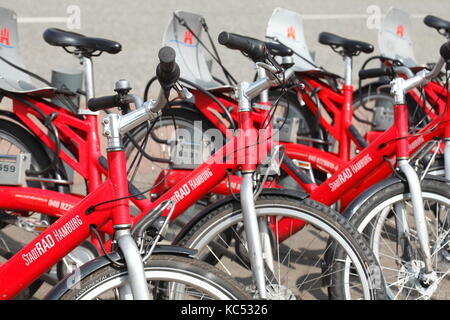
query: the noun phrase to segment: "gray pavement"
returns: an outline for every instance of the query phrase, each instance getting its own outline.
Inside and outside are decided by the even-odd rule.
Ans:
[[[89,35],[108,38],[118,41],[123,45],[123,51],[117,55],[103,55],[95,60],[97,95],[110,94],[116,79],[125,78],[131,82],[137,93],[142,94],[147,79],[154,75],[157,53],[161,45],[162,36],[174,10],[181,9],[201,14],[205,17],[214,40],[221,31],[226,30],[263,39],[268,19],[275,7],[282,7],[299,13],[305,16],[304,26],[306,40],[310,49],[316,52],[316,62],[333,72],[342,74],[343,66],[341,58],[329,49],[317,43],[318,34],[322,31],[327,31],[377,44],[377,30],[367,28],[368,6],[378,6],[382,15],[393,5],[413,15],[413,36],[416,58],[420,64],[436,60],[438,47],[444,42],[444,38],[424,25],[422,21],[424,15],[431,14],[450,19],[450,1],[434,0],[427,1],[351,0],[338,1],[328,0],[307,1],[303,0],[251,0],[241,1],[231,0],[226,2],[217,0],[137,0],[130,1],[84,0],[0,0],[0,6],[9,8],[17,12],[19,19],[19,31],[21,52],[27,68],[49,79],[53,68],[79,67],[77,61],[61,49],[49,46],[42,40],[42,33],[48,27],[57,27],[67,29],[66,23],[50,18],[70,16],[66,11],[73,4],[80,8],[80,29],[74,31]],[[222,47],[220,50],[224,63],[238,80],[249,80],[253,74],[251,63],[239,54]],[[354,60],[357,69],[365,58],[361,56]]]

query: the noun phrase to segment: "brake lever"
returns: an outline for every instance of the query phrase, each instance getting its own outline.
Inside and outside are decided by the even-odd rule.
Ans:
[[[181,91],[181,98],[186,101],[190,103],[195,104],[195,97],[187,88],[183,87]]]
[[[178,98],[182,100],[189,102],[187,103],[195,104],[195,97],[187,88],[182,86],[178,84],[178,86],[174,86],[174,88],[176,91],[178,95]]]
[[[263,62],[256,62],[256,66],[262,68],[266,70],[271,74],[275,74],[279,73],[279,70],[275,67],[270,65]]]

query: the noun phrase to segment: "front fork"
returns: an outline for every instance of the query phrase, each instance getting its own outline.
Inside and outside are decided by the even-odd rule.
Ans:
[[[253,189],[253,173],[242,173],[242,182],[240,192],[240,199],[243,216],[244,226],[248,249],[249,258],[257,289],[261,299],[267,299],[266,289],[265,272],[262,247],[258,219],[256,213]]]
[[[444,143],[444,167],[445,179],[447,180],[447,184],[449,184],[450,186],[450,138],[445,138]]]
[[[140,251],[135,241],[131,235],[130,229],[128,228],[121,230],[116,230],[116,237],[118,245],[124,256],[125,261],[128,273],[128,278],[129,286],[128,284],[121,288],[119,292],[122,300],[128,300],[132,298],[136,300],[150,300],[149,291],[145,275],[144,266]]]
[[[447,185],[448,183],[450,186],[450,122],[447,122],[446,129],[445,127],[444,148],[444,167],[445,177],[447,181]],[[450,109],[449,111],[450,103],[450,83],[448,84],[447,93],[447,107],[445,111],[445,116],[444,120],[446,121],[450,121]],[[447,79],[450,78],[450,70],[446,70],[446,75]]]
[[[397,146],[396,150],[397,162],[399,168],[403,173],[407,180],[410,192],[413,209],[414,220],[421,250],[425,263],[425,275],[432,272],[431,254],[429,244],[429,238],[425,214],[420,180],[418,174],[408,162],[409,156],[409,147],[406,138],[408,135],[408,110],[406,105],[404,102],[404,93],[402,90],[400,97],[396,92],[396,103],[394,106],[394,111],[395,123],[397,128],[398,134]],[[403,225],[406,221],[405,210],[400,210],[397,222]],[[401,229],[405,229],[403,226]]]
[[[414,220],[421,249],[425,262],[425,273],[427,274],[432,272],[431,254],[429,244],[429,238],[425,214],[420,180],[417,173],[406,159],[398,160],[398,166],[405,176],[407,180],[412,200]],[[406,222],[406,217],[402,216],[397,218],[402,221],[402,224]],[[400,210],[400,215],[404,215],[407,210]]]

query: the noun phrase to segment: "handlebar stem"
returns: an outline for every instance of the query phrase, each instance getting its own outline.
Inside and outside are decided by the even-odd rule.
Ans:
[[[260,94],[260,103],[268,103],[269,101],[269,96],[267,88],[266,90],[263,90]],[[265,69],[258,66],[257,67],[257,78],[260,79],[267,77],[266,71]]]
[[[107,139],[107,151],[117,151],[123,149],[122,140],[120,136],[120,128],[121,116],[114,113],[109,113],[107,117],[103,119],[102,123],[103,127],[103,134]]]
[[[391,94],[394,95],[395,104],[405,104],[405,94],[412,89],[417,87],[421,85],[424,85],[430,81],[438,75],[440,71],[444,64],[444,61],[441,57],[438,62],[435,66],[431,71],[425,70],[418,72],[415,76],[410,78],[406,80],[400,77],[395,78],[391,83]]]
[[[251,111],[251,104],[250,100],[258,95],[262,90],[259,90],[259,86],[264,84],[269,79],[265,77],[256,81],[251,84],[253,85],[249,90],[250,84],[247,82],[242,82],[238,84],[236,93],[239,107],[238,112],[247,112]]]
[[[291,77],[295,76],[295,72],[291,67],[284,72],[284,77],[281,79],[275,76],[271,77],[271,75],[258,79],[251,83],[244,82],[245,87],[243,91],[242,83],[238,85],[238,100],[240,98],[240,94],[244,95],[246,99],[250,100],[254,98],[263,92],[263,91],[268,89],[273,86],[277,86],[285,80],[285,82],[289,81]]]
[[[399,66],[397,67],[393,67],[394,72],[398,75],[404,75],[409,79],[414,77],[414,75],[410,68],[403,66]]]
[[[152,120],[158,116],[159,112],[166,103],[162,102],[167,100],[161,90],[159,97],[157,101],[151,100],[143,103],[139,96],[135,95],[130,95],[138,109],[121,116],[117,114],[113,113],[108,114],[106,118],[104,118],[102,122],[103,126],[103,134],[108,140],[108,150],[111,151],[124,149],[123,148],[121,136],[140,125],[146,121]]]

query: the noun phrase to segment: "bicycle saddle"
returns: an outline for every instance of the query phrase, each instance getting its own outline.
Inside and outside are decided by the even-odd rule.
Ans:
[[[445,30],[445,32],[450,34],[450,21],[445,20],[431,15],[427,15],[424,19],[424,23],[428,26],[434,28],[439,32],[441,32],[441,30]]]
[[[117,42],[101,38],[86,37],[86,36],[73,32],[71,32],[55,28],[49,28],[44,32],[43,37],[45,41],[49,44],[54,46],[67,47],[75,47],[89,53],[92,53],[96,51],[105,52],[112,54],[115,54],[121,51],[121,45]]]
[[[319,33],[319,40],[318,38],[319,43],[332,46],[334,48],[340,47],[344,49],[344,53],[350,55],[356,55],[360,52],[369,53],[373,53],[374,49],[373,45],[365,42],[344,38],[334,34],[326,32]]]

